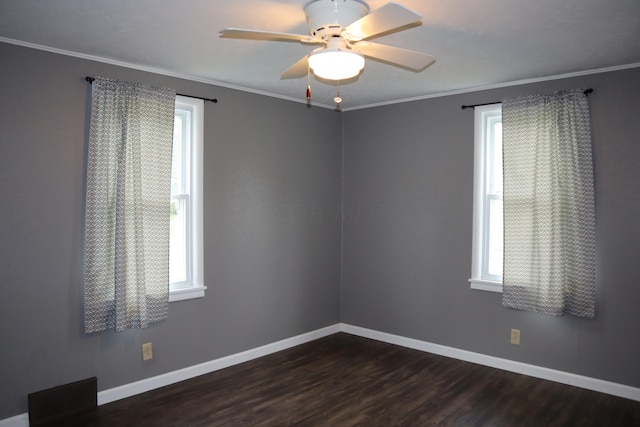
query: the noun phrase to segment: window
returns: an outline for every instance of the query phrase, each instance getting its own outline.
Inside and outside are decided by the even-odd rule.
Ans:
[[[204,296],[205,288],[203,278],[203,246],[202,239],[203,233],[202,200],[203,170],[202,165],[203,143],[203,100],[177,96],[175,106],[171,185],[170,253],[170,301],[177,301]]]
[[[474,200],[473,223],[473,238],[471,288],[498,292],[502,292],[503,248],[503,209],[502,146],[502,113],[500,103],[475,108]]]

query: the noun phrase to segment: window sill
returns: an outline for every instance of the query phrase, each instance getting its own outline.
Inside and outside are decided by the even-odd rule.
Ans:
[[[503,293],[502,282],[484,280],[478,279],[469,279],[471,289],[487,291],[499,293]]]
[[[197,286],[199,287],[194,287],[183,289],[174,290],[169,292],[169,302],[174,302],[191,299],[200,298],[204,297],[205,291],[208,288],[205,286]]]

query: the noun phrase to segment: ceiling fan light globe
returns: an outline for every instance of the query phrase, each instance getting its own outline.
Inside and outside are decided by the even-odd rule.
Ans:
[[[330,80],[345,80],[357,76],[364,67],[365,63],[364,57],[357,53],[351,51],[340,49],[329,49],[320,50],[311,54],[308,60],[309,66],[317,77]]]

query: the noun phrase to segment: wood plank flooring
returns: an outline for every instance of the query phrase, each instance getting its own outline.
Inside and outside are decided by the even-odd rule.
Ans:
[[[584,426],[623,427],[640,426],[640,402],[629,400],[400,347],[346,334],[340,333],[319,340],[219,371],[99,407],[96,411],[80,415],[57,424],[67,426],[272,426],[515,426]]]

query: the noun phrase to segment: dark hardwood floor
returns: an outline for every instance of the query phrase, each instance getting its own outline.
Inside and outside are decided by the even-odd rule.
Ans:
[[[640,402],[629,400],[379,342],[341,333],[236,366],[99,407],[96,411],[77,416],[57,425],[72,426],[416,426],[605,426],[640,426]]]

